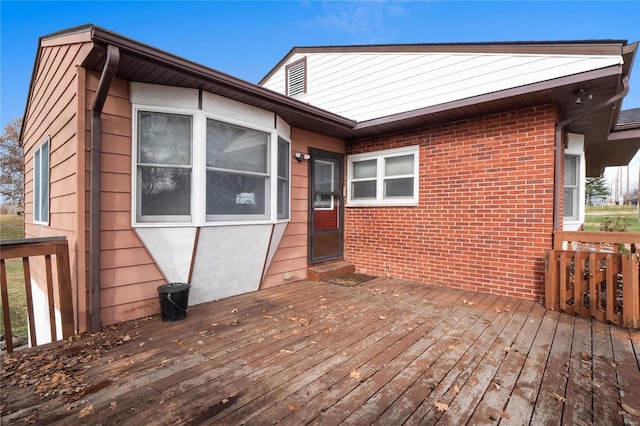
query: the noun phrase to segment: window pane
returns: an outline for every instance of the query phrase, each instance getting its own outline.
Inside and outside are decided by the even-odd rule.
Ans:
[[[413,197],[413,192],[414,178],[401,178],[399,179],[388,179],[384,181],[384,198],[401,197]]]
[[[280,179],[278,181],[278,208],[277,215],[278,219],[284,219],[288,218],[289,210],[289,181]]]
[[[565,155],[565,186],[576,186],[578,183],[577,169],[579,157],[574,155]]]
[[[376,183],[375,179],[370,181],[352,182],[352,199],[359,199],[376,198]]]
[[[269,134],[207,119],[207,166],[226,169],[264,173],[268,173],[268,150]]]
[[[359,161],[353,163],[353,179],[369,178],[376,177],[377,171],[377,160],[373,159],[374,160]]]
[[[413,174],[414,170],[414,155],[407,155],[405,156],[401,156],[386,158],[385,161],[385,176],[392,176]]]
[[[50,145],[48,141],[42,145],[41,152],[41,177],[42,177],[40,186],[41,196],[40,220],[44,222],[48,222],[49,204],[49,149]]]
[[[278,140],[278,177],[289,179],[289,165],[290,161],[289,150],[289,144],[282,140]]]
[[[190,215],[191,173],[191,169],[177,168],[168,168],[146,167],[138,166],[138,180],[137,184],[141,199],[140,214],[143,216],[186,215]]]
[[[34,195],[33,193],[34,201],[34,208],[33,212],[34,216],[34,220],[40,221],[40,211],[41,205],[40,201],[41,195],[41,177],[40,173],[41,169],[41,150],[39,149],[35,151],[34,158]]]
[[[266,197],[266,187],[267,177],[261,176],[245,175],[207,170],[207,215],[265,215],[267,202]]]
[[[192,116],[139,111],[138,116],[138,163],[157,164],[191,165]]]
[[[577,190],[573,188],[565,188],[564,193],[564,213],[562,217],[570,219],[577,219],[577,211],[576,207],[577,197]]]
[[[333,189],[334,175],[334,165],[332,162],[328,162],[320,160],[314,160],[314,179],[315,191],[328,192],[332,192],[334,188]]]

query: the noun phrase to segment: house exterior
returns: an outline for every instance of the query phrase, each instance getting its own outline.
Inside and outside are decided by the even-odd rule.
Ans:
[[[294,49],[256,86],[90,24],[40,38],[21,134],[25,155],[25,236],[30,237],[66,235],[70,243],[76,329],[82,331],[159,312],[157,287],[168,282],[191,282],[190,305],[304,279],[310,266],[343,258],[363,272],[535,299],[542,299],[544,250],[552,247],[552,230],[581,225],[584,201],[579,200],[585,177],[599,174],[605,166],[627,164],[640,146],[637,128],[617,130],[615,124],[637,46],[623,41],[454,45],[416,45]],[[31,283],[37,300],[44,304],[43,276],[34,272]],[[43,319],[43,335],[47,335],[48,320]]]

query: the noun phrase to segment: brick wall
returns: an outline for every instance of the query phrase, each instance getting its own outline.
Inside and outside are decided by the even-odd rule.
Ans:
[[[345,215],[345,258],[354,263],[359,271],[369,273],[480,291],[540,300],[544,297],[544,250],[551,247],[553,222],[554,132],[556,113],[552,106],[543,106],[487,116],[373,139],[360,140],[348,145],[346,154],[352,154],[420,144],[419,207],[347,207]]]

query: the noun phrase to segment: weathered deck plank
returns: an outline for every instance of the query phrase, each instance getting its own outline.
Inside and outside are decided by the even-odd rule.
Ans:
[[[82,350],[99,345],[104,336],[121,339],[101,354],[77,363],[90,365],[82,377],[90,386],[79,400],[60,396],[41,399],[33,395],[35,384],[21,388],[10,384],[3,371],[1,424],[28,422],[39,424],[286,424],[526,424],[634,424],[640,421],[634,410],[640,403],[640,333],[551,311],[532,301],[389,279],[378,279],[351,287],[319,282],[300,282],[193,307],[184,321],[163,323],[156,317],[126,324],[77,342],[59,342],[26,352],[70,359]]]

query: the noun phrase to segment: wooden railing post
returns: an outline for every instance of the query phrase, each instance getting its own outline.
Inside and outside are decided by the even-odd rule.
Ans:
[[[623,326],[633,328],[639,328],[640,324],[640,292],[639,281],[638,258],[637,254],[624,254],[622,258],[623,284]]]
[[[3,315],[7,352],[13,351],[9,304],[8,285],[6,276],[5,259],[16,258],[22,258],[24,273],[24,282],[27,299],[27,307],[29,322],[30,341],[33,347],[37,344],[33,298],[31,287],[31,267],[30,258],[36,256],[44,256],[44,277],[46,281],[46,295],[47,293],[51,337],[52,341],[57,339],[57,332],[55,311],[53,274],[51,264],[51,256],[55,254],[56,260],[58,299],[61,318],[62,338],[68,338],[75,333],[68,243],[65,237],[51,237],[49,238],[36,238],[17,240],[0,240],[0,281]]]

